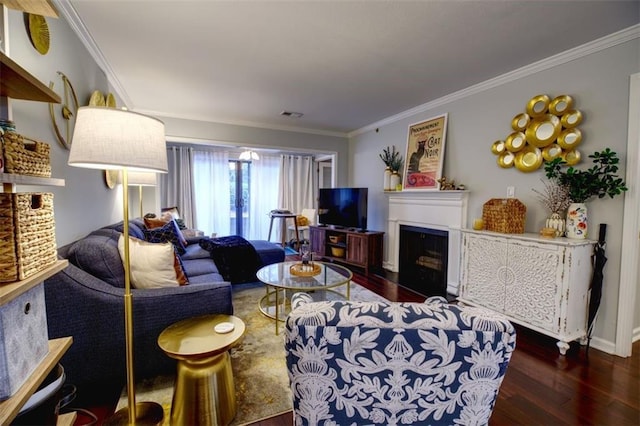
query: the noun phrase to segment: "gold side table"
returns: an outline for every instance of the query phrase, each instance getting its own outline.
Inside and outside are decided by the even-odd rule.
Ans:
[[[178,425],[227,425],[234,419],[236,412],[235,390],[229,350],[240,343],[245,332],[245,324],[241,319],[230,315],[206,315],[181,321],[166,328],[158,337],[158,345],[168,356],[177,360],[177,373],[171,410],[171,424]],[[232,323],[234,327],[233,331],[225,333],[217,333],[214,328],[221,323]]]

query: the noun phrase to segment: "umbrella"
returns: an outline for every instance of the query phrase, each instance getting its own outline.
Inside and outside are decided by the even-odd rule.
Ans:
[[[587,352],[588,350],[595,321],[601,301],[603,280],[603,271],[607,258],[605,255],[606,242],[605,241],[607,224],[600,224],[598,241],[595,246],[594,250],[594,254],[592,258],[593,266],[593,273],[590,288],[590,294],[588,312],[588,336]]]

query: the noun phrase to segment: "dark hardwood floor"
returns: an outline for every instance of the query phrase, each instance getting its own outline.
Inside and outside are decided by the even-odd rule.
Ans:
[[[633,357],[622,358],[607,354],[592,348],[588,350],[575,343],[565,356],[559,355],[556,340],[517,326],[517,345],[501,387],[497,402],[490,422],[491,426],[514,425],[640,425],[640,341],[633,343]],[[424,297],[379,276],[354,273],[353,281],[393,301],[423,301]],[[291,412],[254,423],[253,426],[284,426],[293,425]]]

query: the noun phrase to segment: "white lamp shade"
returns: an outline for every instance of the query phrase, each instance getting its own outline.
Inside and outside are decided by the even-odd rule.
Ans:
[[[157,186],[157,174],[152,172],[128,172],[127,176],[128,178],[128,186]],[[118,175],[118,183],[122,185],[122,175],[120,172]]]
[[[82,107],[78,109],[68,164],[77,167],[105,169],[126,169],[132,171],[163,173],[168,172],[164,123],[152,117],[129,111],[103,107]]]

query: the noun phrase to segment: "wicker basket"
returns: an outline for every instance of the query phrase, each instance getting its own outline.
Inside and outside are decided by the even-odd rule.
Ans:
[[[53,193],[0,193],[0,282],[12,282],[25,279],[56,262],[57,258],[55,235],[55,226],[53,208]]]
[[[526,207],[523,203],[516,199],[511,198],[509,199],[491,199],[484,204],[482,217],[485,229],[491,231],[503,233],[516,234],[524,233],[526,212]]]
[[[5,172],[9,173],[41,177],[51,177],[50,150],[49,144],[33,140],[14,132],[6,132],[1,136],[5,161]]]

